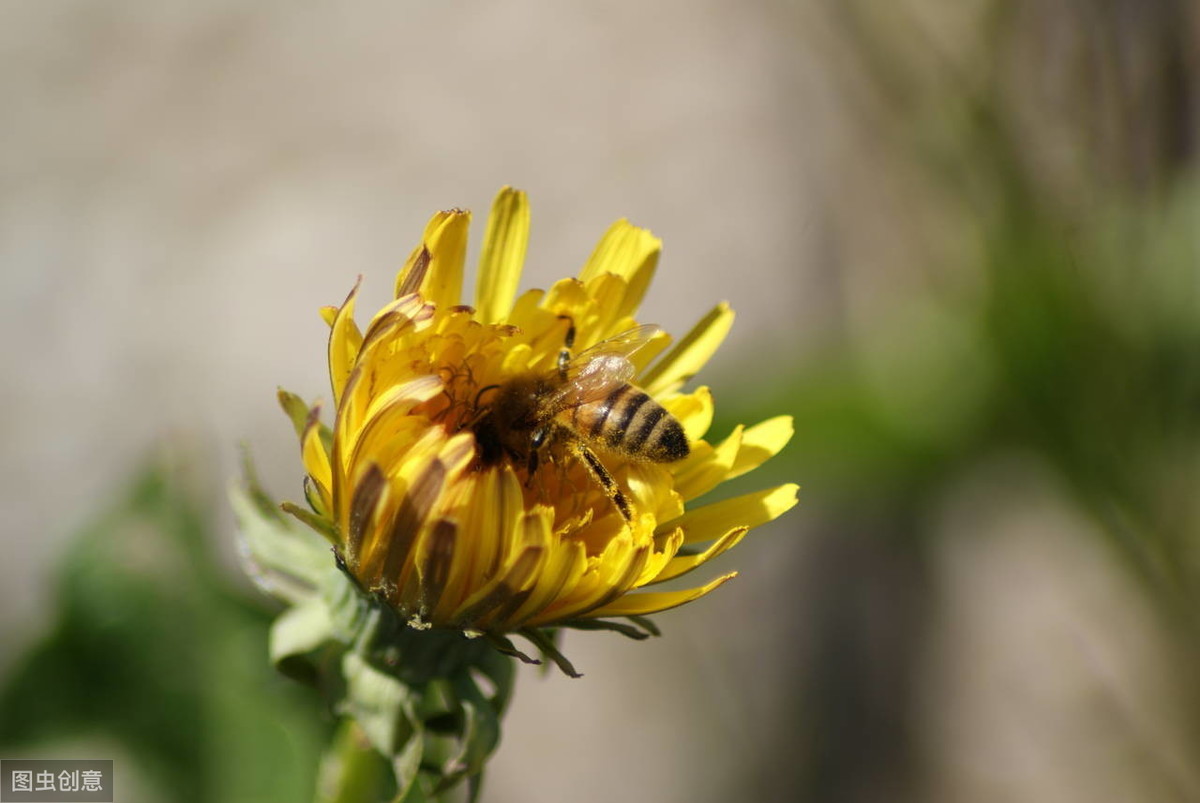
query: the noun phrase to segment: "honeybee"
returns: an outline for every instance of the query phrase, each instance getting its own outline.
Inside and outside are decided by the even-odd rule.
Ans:
[[[571,357],[576,329],[568,317],[565,341],[554,369],[548,373],[529,372],[480,390],[477,399],[492,391],[489,402],[473,427],[480,449],[481,462],[494,465],[506,456],[516,463],[525,462],[531,483],[544,450],[553,444],[581,460],[627,522],[632,522],[632,510],[624,492],[593,451],[593,447],[605,449],[631,460],[664,463],[674,462],[687,457],[690,451],[686,435],[678,420],[644,391],[629,382],[636,371],[629,358],[660,331],[656,325],[642,325],[605,340]]]

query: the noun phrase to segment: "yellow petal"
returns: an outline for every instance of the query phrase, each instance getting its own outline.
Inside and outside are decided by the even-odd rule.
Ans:
[[[355,364],[359,350],[362,344],[362,335],[353,318],[356,297],[361,281],[360,276],[354,287],[337,313],[332,324],[328,346],[329,367],[335,408],[339,405],[346,383]]]
[[[474,613],[468,617],[474,626],[487,630],[512,630],[515,618],[538,603],[534,598],[540,590],[542,595],[546,595],[546,580],[557,575],[564,583],[567,578],[560,556],[552,546],[553,509],[548,506],[540,506],[522,516],[520,537],[521,549],[526,556],[531,549],[536,551],[536,562],[530,575],[524,578],[510,571],[504,582],[506,588],[492,591],[490,604],[478,604]],[[513,566],[521,563],[519,555]]]
[[[661,572],[650,583],[656,583],[663,582],[674,579],[694,569],[737,545],[749,530],[748,526],[740,526],[730,530],[714,542],[703,552],[693,555],[685,555],[672,558]],[[681,531],[682,527],[676,530]]]
[[[728,333],[733,323],[734,313],[726,303],[722,302],[711,311],[653,367],[643,373],[639,381],[642,387],[652,395],[665,394],[677,389],[699,371],[717,349]]]
[[[417,568],[417,558],[424,555],[428,548],[425,543],[431,535],[444,506],[443,488],[453,486],[473,455],[474,439],[469,433],[461,433],[446,440],[442,445],[436,457],[421,472],[401,475],[403,492],[393,495],[398,501],[392,517],[387,559],[383,568],[383,576],[386,581],[393,582],[400,591],[400,603],[411,611],[418,601],[419,585],[411,580]]]
[[[652,544],[656,522],[681,515],[683,511],[683,501],[674,490],[671,473],[666,465],[646,462],[633,462],[620,467],[614,476],[625,492],[626,498],[633,506],[635,514],[632,530],[635,544]]]
[[[410,569],[412,548],[423,525],[429,520],[446,480],[444,467],[437,461],[437,453],[446,441],[444,432],[431,428],[413,446],[409,457],[401,467],[385,466],[383,470],[372,461],[361,461],[356,465],[371,465],[375,474],[384,476],[384,487],[374,507],[371,523],[360,543],[360,565],[358,577],[369,590],[384,588],[390,595],[403,586],[404,577]],[[363,486],[359,479],[355,489]]]
[[[310,412],[302,439],[302,459],[307,472],[316,484],[324,506],[328,509],[331,503],[332,475],[330,458],[321,440],[320,433],[319,406],[314,406]]]
[[[662,544],[660,549],[650,550],[647,562],[642,572],[632,586],[638,588],[654,582],[668,567],[681,546],[683,541],[683,530],[677,528],[661,540]]]
[[[364,338],[364,346],[367,350],[377,345],[382,341],[388,338],[395,340],[401,338],[401,330],[407,325],[411,325],[419,331],[425,329],[435,314],[435,309],[426,303],[418,294],[407,294],[387,304],[376,313],[367,328]]]
[[[526,370],[531,363],[531,356],[532,348],[527,344],[518,344],[505,353],[502,364],[502,372],[504,376],[511,376]]]
[[[703,441],[694,442],[689,456],[679,463],[670,465],[675,476],[675,490],[686,500],[691,500],[713,489],[727,477],[736,459],[741,447],[743,429],[742,425],[738,425],[728,437],[714,447]]]
[[[399,299],[415,294],[419,294],[427,278],[431,255],[427,246],[423,243],[413,250],[396,276],[394,298]]]
[[[476,292],[477,319],[484,323],[503,321],[511,310],[518,285],[527,249],[530,223],[530,210],[525,193],[505,186],[494,200],[488,220],[480,258]]]
[[[581,320],[577,318],[575,322],[577,327],[577,347],[583,348],[619,332],[625,331],[635,326],[637,322],[621,313],[622,306],[628,287],[626,280],[622,277],[609,273],[603,273],[584,282],[584,289],[590,301],[587,315]]]
[[[530,620],[528,625],[537,626],[552,621],[566,620],[582,614],[593,608],[606,604],[631,587],[644,568],[650,550],[648,545],[635,547],[627,529],[606,543],[601,554],[590,559],[587,569],[573,587],[566,588],[558,601]]]
[[[665,592],[644,592],[628,594],[608,604],[587,613],[584,618],[598,618],[602,617],[643,615],[663,611],[695,600],[705,595],[737,575],[736,571],[715,579],[702,587],[685,590]]]
[[[416,406],[438,395],[442,390],[443,384],[437,376],[425,375],[388,388],[371,400],[360,423],[355,416],[352,420],[348,410],[344,409],[341,418],[353,426],[339,432],[339,454],[346,460],[345,467],[368,458],[385,465],[391,460],[388,446],[407,447],[397,439],[397,428]],[[428,422],[422,419],[408,424],[414,428],[428,428]]]
[[[650,363],[672,343],[672,337],[664,331],[658,331],[646,344],[630,357],[630,361],[634,364],[636,371],[636,376],[640,377]],[[636,379],[635,384],[642,385],[642,379]]]
[[[742,526],[752,528],[772,520],[796,505],[799,486],[790,483],[773,488],[747,494],[689,510],[682,516],[660,525],[657,532],[664,533],[681,526],[685,532],[685,543],[702,543],[721,537],[731,529]]]
[[[523,510],[523,499],[520,482],[511,467],[504,465],[479,472],[472,484],[470,496],[462,501],[456,513],[459,518],[459,541],[466,546],[456,552],[436,615],[447,620],[461,612],[462,604],[477,589],[497,575],[506,556],[512,553],[509,534],[518,531]]]
[[[623,219],[612,224],[599,243],[581,272],[580,277],[585,282],[605,272],[615,274],[626,279],[627,287],[615,317],[620,318],[634,313],[641,301],[653,276],[663,242],[648,230],[637,227]]]
[[[769,419],[747,429],[742,434],[741,445],[733,465],[725,477],[729,479],[740,476],[756,468],[768,459],[778,453],[789,441],[794,433],[793,421],[791,416],[784,415]]]
[[[693,442],[703,437],[710,427],[714,412],[713,400],[708,386],[701,386],[691,393],[674,395],[659,400],[663,407],[681,423],[689,442]]]
[[[394,359],[398,344],[411,331],[421,331],[429,326],[434,310],[432,306],[425,304],[418,295],[412,294],[392,302],[376,315],[368,329],[359,351],[359,355],[343,390],[341,402],[338,407],[336,427],[340,432],[355,433],[362,422],[362,418],[379,389],[388,388],[406,381],[412,375],[411,364]]]
[[[514,560],[506,566],[504,572],[498,575],[472,595],[454,616],[454,621],[461,622],[464,627],[486,626],[486,622],[498,608],[508,603],[525,590],[534,580],[545,557],[545,550],[539,547],[528,547],[517,554]]]
[[[460,299],[470,214],[465,210],[453,209],[435,214],[427,224],[423,237],[423,245],[414,251],[397,277],[396,297],[404,295],[411,278],[410,273],[423,262],[422,251],[428,252],[428,264],[414,291],[419,290],[424,299],[442,309],[457,305]]]
[[[453,617],[468,626],[485,626],[487,621],[496,610],[509,603],[519,594],[535,583],[548,550],[549,526],[544,517],[528,512],[520,517],[517,530],[519,540],[516,547],[500,569],[488,580],[480,585],[463,603]]]
[[[558,545],[548,554],[546,563],[525,603],[509,617],[506,629],[516,629],[561,596],[565,588],[575,586],[587,567],[587,559],[583,545],[574,541],[564,541]]]
[[[567,314],[575,316],[581,313],[588,306],[590,299],[586,291],[585,285],[577,279],[567,278],[555,282],[540,301],[542,307],[556,314]],[[583,348],[590,344],[585,344],[577,340],[576,347]],[[575,323],[577,327],[584,323],[577,319]]]
[[[550,314],[542,308],[541,303],[546,291],[539,289],[531,289],[521,294],[516,300],[508,317],[508,322],[524,329],[540,329],[539,321],[546,319]]]

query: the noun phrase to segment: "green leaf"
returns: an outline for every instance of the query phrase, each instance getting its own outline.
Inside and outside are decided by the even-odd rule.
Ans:
[[[0,753],[27,749],[35,743],[40,754],[53,754],[55,744],[74,744],[93,735],[116,745],[131,758],[128,768],[157,800],[196,803],[219,800],[223,803],[286,803],[310,798],[317,760],[327,729],[317,700],[303,690],[281,680],[262,658],[271,611],[263,598],[246,595],[221,568],[212,551],[213,529],[206,511],[193,500],[185,471],[156,464],[143,471],[118,503],[71,543],[59,568],[47,633],[16,661],[0,689]]]

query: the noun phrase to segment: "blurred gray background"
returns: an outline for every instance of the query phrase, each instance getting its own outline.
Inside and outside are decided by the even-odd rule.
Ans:
[[[272,493],[297,499],[301,474],[292,429],[273,400],[277,385],[310,397],[328,395],[320,305],[339,303],[361,273],[367,311],[378,307],[431,212],[456,205],[475,211],[472,265],[492,195],[505,183],[529,191],[534,221],[524,288],[575,273],[611,220],[625,216],[665,239],[663,258],[641,316],[679,334],[720,299],[739,312],[733,334],[704,377],[720,403],[773,381],[837,338],[856,342],[868,384],[883,397],[912,369],[931,381],[888,402],[917,431],[942,423],[929,399],[973,392],[970,374],[922,364],[926,340],[954,340],[960,318],[923,298],[934,287],[977,285],[978,224],[889,144],[904,121],[937,108],[937,95],[887,94],[836,2],[374,3],[309,8],[213,1],[201,3],[6,2],[0,34],[0,227],[2,395],[0,673],[48,621],[49,576],[74,531],[106,507],[134,469],[166,442],[207,460],[205,496],[219,512],[220,549],[237,571],[223,486],[237,475],[238,442],[248,440]],[[1052,471],[1017,448],[942,486],[919,516],[937,544],[920,567],[867,511],[861,532],[847,531],[830,511],[821,466],[757,482],[800,481],[802,506],[721,560],[743,576],[710,598],[659,618],[665,638],[638,645],[607,634],[568,634],[565,649],[586,678],[522,676],[484,799],[557,802],[785,799],[803,787],[828,800],[1089,801],[1196,800],[1200,788],[1162,627]],[[1030,130],[1049,189],[1075,210],[1090,204],[1096,162],[1154,184],[1162,170],[1151,154],[1121,165],[1123,114],[1101,107],[1088,144],[1071,139],[1078,61],[1106,38],[1081,22],[1118,17],[1066,2],[1047,12],[1022,3],[1002,72],[1019,130]],[[854,3],[929,75],[950,70],[967,86],[979,80],[972,59],[998,3],[907,2],[885,7]],[[877,718],[821,708],[836,698],[793,699],[790,689],[820,689],[818,652],[868,628],[853,662]],[[1111,50],[1119,79],[1137,82],[1152,46]],[[1122,4],[1121,37],[1172,17]],[[825,745],[859,744],[865,760],[810,761]],[[813,620],[833,600],[846,628]],[[865,577],[847,597],[827,580]],[[841,778],[822,785],[812,766]]]
[[[350,11],[219,3],[13,3],[0,37],[0,90],[6,107],[2,172],[5,357],[3,503],[23,567],[4,583],[4,625],[10,629],[37,612],[38,576],[63,536],[165,435],[198,438],[230,474],[236,441],[250,438],[281,493],[295,483],[290,434],[272,399],[279,384],[311,397],[327,392],[318,306],[339,302],[362,273],[368,300],[381,302],[431,213],[455,206],[475,211],[474,260],[491,196],[505,183],[528,190],[535,214],[525,287],[541,286],[577,271],[610,221],[626,216],[666,239],[665,258],[644,315],[678,333],[723,298],[741,312],[730,350],[769,338],[792,350],[823,305],[806,286],[818,271],[814,227],[795,223],[818,215],[822,202],[805,173],[821,155],[821,116],[794,93],[823,97],[777,8],[689,4],[595,8],[554,4],[380,3]]]

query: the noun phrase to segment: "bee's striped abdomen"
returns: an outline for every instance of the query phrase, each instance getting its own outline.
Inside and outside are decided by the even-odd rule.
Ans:
[[[630,457],[657,462],[672,462],[686,457],[689,452],[686,436],[679,422],[645,392],[632,385],[626,384],[618,388],[601,400],[582,405],[574,409],[573,420],[575,431],[592,441]]]

